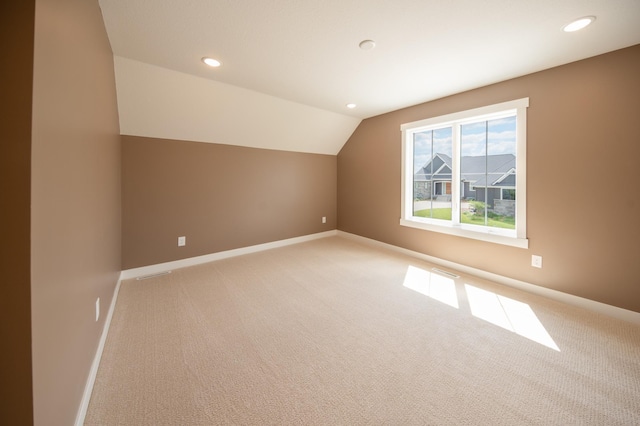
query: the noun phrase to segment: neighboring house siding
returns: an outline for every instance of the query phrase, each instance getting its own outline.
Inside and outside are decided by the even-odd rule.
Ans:
[[[463,182],[463,189],[462,193],[464,198],[467,199],[476,199],[477,195],[476,194],[477,191],[475,189],[471,189],[471,187],[470,182]]]

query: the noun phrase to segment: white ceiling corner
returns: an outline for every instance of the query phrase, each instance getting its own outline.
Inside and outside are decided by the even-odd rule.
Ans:
[[[640,0],[538,0],[530,2],[507,0],[395,0],[274,0],[267,2],[247,0],[99,0],[116,62],[119,105],[123,133],[135,131],[165,137],[247,145],[308,152],[336,153],[361,119],[615,50],[640,43]],[[584,31],[566,34],[560,28],[575,18],[594,14],[598,19]],[[224,66],[213,70],[199,62],[204,55],[221,60]],[[363,39],[376,40],[376,49],[365,51],[357,47]],[[351,111],[344,107],[350,101],[359,105]]]

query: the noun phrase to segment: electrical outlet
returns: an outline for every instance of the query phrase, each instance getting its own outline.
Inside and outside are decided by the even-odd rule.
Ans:
[[[322,223],[325,224],[326,222],[326,218],[324,215],[322,218]]]
[[[95,303],[95,319],[96,323],[99,319],[100,313],[100,298],[98,297]]]
[[[534,267],[538,268],[542,268],[542,256],[536,255],[532,255],[531,261],[531,265]]]
[[[178,237],[178,247],[181,247],[186,245],[186,236],[180,236],[182,237]]]

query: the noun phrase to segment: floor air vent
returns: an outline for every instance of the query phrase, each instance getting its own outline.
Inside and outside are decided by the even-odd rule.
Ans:
[[[459,278],[459,275],[454,274],[450,272],[446,271],[436,268],[432,268],[432,271],[436,272],[440,274],[448,276],[454,278]]]
[[[172,271],[163,271],[165,272],[161,272],[144,276],[138,277],[137,276],[136,280],[144,280],[157,277],[160,276],[166,275],[172,273]]]

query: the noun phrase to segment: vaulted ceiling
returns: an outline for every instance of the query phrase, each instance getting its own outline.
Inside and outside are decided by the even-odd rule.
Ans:
[[[114,55],[122,134],[230,144],[295,151],[336,154],[362,119],[640,43],[640,0],[547,0],[525,1],[501,0],[322,0],[99,0]],[[597,17],[593,24],[581,31],[566,34],[561,28],[573,20],[588,15]],[[212,57],[222,62],[222,67],[210,68],[201,62],[202,57]],[[375,48],[364,50],[358,47],[361,40],[375,40]],[[348,110],[348,102],[358,105]]]

